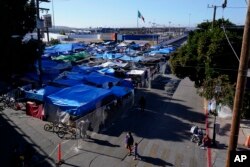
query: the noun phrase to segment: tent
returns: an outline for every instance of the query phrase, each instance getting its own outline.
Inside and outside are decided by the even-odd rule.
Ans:
[[[100,73],[96,72],[93,72],[89,74],[86,78],[86,80],[87,82],[97,86],[100,86],[104,88],[108,88],[108,84],[111,83],[114,85],[116,85],[120,80],[120,79],[110,76],[104,75]]]
[[[133,89],[126,87],[117,86],[113,86],[111,89],[112,93],[113,94],[117,97],[120,98],[130,93],[132,93],[132,91]]]
[[[45,49],[44,54],[51,55],[67,54],[71,52],[76,52],[76,51],[85,49],[86,46],[84,44],[78,43],[66,43],[64,44],[58,44],[53,46],[47,47]]]
[[[46,97],[45,102],[46,103],[45,108],[46,115],[50,116],[48,117],[53,117],[54,114],[56,114],[55,112],[59,111],[68,113],[69,115],[78,116],[82,116],[99,107],[102,106],[102,100],[106,99],[105,98],[105,97],[112,96],[111,91],[106,89],[98,88],[82,84],[71,87],[65,88],[57,92]],[[50,106],[54,106],[52,108],[56,109],[57,110],[51,110]]]
[[[39,90],[25,90],[24,93],[25,91],[25,96],[27,99],[41,101],[41,102],[44,101],[45,97],[62,89],[63,88],[60,88],[52,86],[46,86],[46,87],[38,89]]]

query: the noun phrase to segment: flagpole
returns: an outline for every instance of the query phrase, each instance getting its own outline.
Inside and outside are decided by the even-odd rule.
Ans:
[[[137,29],[138,27],[138,13],[139,9],[137,12]]]

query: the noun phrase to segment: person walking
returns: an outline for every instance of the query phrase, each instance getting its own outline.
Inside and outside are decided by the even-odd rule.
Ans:
[[[125,139],[125,145],[126,143],[125,147],[129,150],[129,154],[130,156],[132,152],[132,148],[134,141],[133,137],[131,133],[132,132],[128,132]]]

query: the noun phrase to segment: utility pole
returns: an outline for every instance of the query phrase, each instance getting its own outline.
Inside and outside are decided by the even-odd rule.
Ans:
[[[212,28],[213,29],[215,23],[216,17],[216,13],[217,7],[221,7],[223,6],[210,5],[212,6],[208,5],[208,8],[213,8],[214,10],[213,15]]]
[[[232,151],[236,151],[238,140],[239,129],[240,123],[240,116],[242,108],[244,94],[246,83],[247,75],[247,71],[250,55],[249,49],[250,45],[250,31],[249,33],[250,25],[250,3],[248,3],[248,7],[245,24],[243,38],[241,51],[240,62],[238,72],[237,80],[236,91],[234,99],[233,114],[231,126],[231,130],[229,144],[228,150],[227,154],[226,167],[230,167],[230,152]]]
[[[42,50],[41,46],[42,48],[41,43],[41,30],[39,29],[41,29],[40,25],[41,27],[40,23],[41,25],[40,13],[40,9],[44,10],[41,8],[39,8],[39,3],[42,2],[51,2],[48,0],[36,0],[36,16],[37,28],[37,32],[38,48],[38,55],[39,53],[38,58],[39,56],[38,61],[38,69],[39,81],[39,85],[42,86],[42,65],[41,58]]]

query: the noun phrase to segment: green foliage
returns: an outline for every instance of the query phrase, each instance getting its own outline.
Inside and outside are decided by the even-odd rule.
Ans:
[[[221,75],[216,78],[209,78],[204,81],[202,89],[200,89],[199,94],[207,99],[211,99],[215,97],[218,102],[224,104],[226,104],[232,107],[233,105],[233,99],[235,91],[235,84],[231,84],[227,75]],[[221,88],[221,91],[217,92],[216,91],[216,86]]]
[[[172,71],[177,77],[182,78],[188,77],[194,82],[196,87],[199,88],[199,94],[208,99],[215,97],[217,97],[221,103],[230,105],[232,108],[233,103],[235,87],[238,71],[239,62],[228,43],[227,39],[223,30],[222,26],[226,25],[229,26],[233,26],[234,24],[227,20],[217,20],[214,25],[212,30],[211,27],[211,22],[207,22],[199,24],[198,26],[200,29],[190,33],[186,45],[177,50],[177,52],[173,53],[170,59],[170,66]],[[234,49],[239,57],[241,48],[242,38],[242,34],[237,31],[231,31],[231,28],[230,31],[226,30],[226,33]],[[221,93],[215,93],[215,85],[220,85],[222,90]],[[246,99],[246,104],[250,103]],[[245,105],[249,107],[250,105]]]

